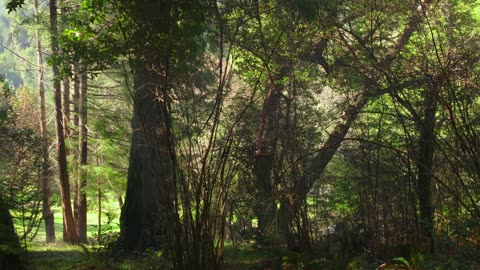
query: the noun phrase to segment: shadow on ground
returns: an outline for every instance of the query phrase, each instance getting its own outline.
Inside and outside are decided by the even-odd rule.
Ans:
[[[28,269],[37,270],[65,269],[95,269],[85,265],[85,262],[88,261],[88,256],[84,253],[80,251],[75,250],[61,251],[32,251],[28,252]]]

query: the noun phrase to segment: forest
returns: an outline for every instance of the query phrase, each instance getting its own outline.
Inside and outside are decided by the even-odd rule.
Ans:
[[[480,43],[480,0],[17,0],[3,0],[0,7],[0,269],[176,269],[257,269],[261,270],[360,269],[480,269]]]

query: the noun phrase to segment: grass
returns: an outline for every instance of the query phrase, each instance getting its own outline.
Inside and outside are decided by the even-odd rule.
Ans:
[[[102,231],[107,230],[113,232],[118,232],[120,229],[119,225],[120,209],[119,205],[114,201],[104,201],[102,207],[103,208],[101,220]],[[92,240],[95,240],[98,233],[98,213],[95,211],[89,211],[87,214],[87,237]],[[56,237],[56,239],[61,239],[63,234],[63,221],[62,210],[59,206],[55,206],[51,208],[54,213],[54,222]],[[41,223],[37,234],[33,240],[33,242],[37,243],[41,243],[45,242],[46,238],[44,223]],[[23,231],[21,223],[19,220],[16,220],[15,228],[19,232]]]
[[[226,245],[225,252],[225,265],[227,269],[235,270],[248,269],[263,269],[268,267],[277,266],[279,268],[282,262],[282,258],[289,256],[289,252],[285,248],[277,247],[256,247],[249,245],[245,244],[241,244],[236,246]]]
[[[126,259],[120,260],[101,256],[92,249],[92,247],[85,247],[66,244],[60,241],[58,241],[52,244],[35,244],[31,246],[27,255],[27,269],[38,270],[77,270],[90,269],[107,270],[114,269],[123,270],[146,269],[142,266],[142,262],[133,261]]]
[[[71,269],[71,267],[77,264],[81,263],[86,260],[87,255],[80,246],[69,245],[59,241],[59,242],[52,244],[48,244],[41,245],[35,244],[30,247],[27,257],[28,261],[28,265],[29,269],[41,270],[60,269]]]
[[[81,246],[74,246],[67,244],[62,241],[63,231],[63,218],[60,206],[55,206],[51,208],[54,213],[54,223],[57,242],[49,244],[46,243],[46,236],[44,222],[41,223],[37,233],[32,242],[27,244],[27,252],[24,256],[27,265],[27,269],[43,270],[70,269],[142,269],[138,268],[130,267],[131,264],[127,261],[123,262],[109,262],[100,257],[93,251],[92,246],[88,246],[88,250]],[[104,201],[102,207],[102,231],[117,232],[120,230],[119,224],[120,208],[115,201]],[[98,214],[92,206],[87,214],[87,237],[91,243],[95,243],[98,230]],[[15,228],[19,233],[23,231],[22,225],[20,219],[15,219]],[[90,267],[94,264],[94,268]]]

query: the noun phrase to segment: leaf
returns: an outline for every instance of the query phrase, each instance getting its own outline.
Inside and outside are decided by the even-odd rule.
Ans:
[[[393,258],[392,261],[393,262],[398,265],[400,266],[404,266],[407,268],[405,269],[410,269],[410,265],[408,261],[403,257],[395,257],[397,258]]]
[[[20,8],[25,4],[25,0],[10,0],[6,5],[6,7],[8,11],[8,13],[12,13],[10,12],[15,11]]]

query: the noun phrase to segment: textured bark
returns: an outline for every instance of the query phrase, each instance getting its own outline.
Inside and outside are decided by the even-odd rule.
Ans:
[[[72,66],[73,72],[73,93],[72,100],[73,110],[73,115],[71,119],[73,126],[70,135],[71,141],[79,140],[80,136],[81,128],[79,124],[79,105],[80,81],[80,67],[78,61],[74,61]],[[81,191],[80,182],[80,159],[79,155],[81,146],[77,145],[70,154],[67,151],[67,155],[72,154],[73,156],[73,160],[75,160],[73,168],[73,174],[74,180],[72,181],[73,201],[73,209],[74,217],[78,233],[79,233],[78,220],[80,219],[79,215],[80,189]]]
[[[49,156],[49,140],[47,132],[45,96],[44,71],[43,62],[42,47],[38,31],[36,28],[35,33],[37,52],[38,80],[40,103],[40,132],[42,155],[41,173],[42,193],[42,212],[45,223],[46,239],[47,243],[54,242],[56,237],[55,235],[54,218],[53,212],[51,211],[50,204],[51,193],[50,186]],[[35,14],[35,19],[36,23],[39,23],[38,5],[38,1],[34,0]]]
[[[135,69],[135,86],[134,101],[135,109],[132,121],[132,138],[126,197],[121,216],[121,233],[119,241],[119,247],[125,251],[142,251],[148,248],[161,249],[166,243],[166,222],[171,222],[168,218],[168,214],[171,210],[175,194],[173,188],[173,165],[170,153],[170,140],[165,117],[165,99],[160,99],[154,95],[162,85],[155,71],[149,71],[146,67],[140,66]]]
[[[62,82],[62,107],[63,117],[64,135],[67,139],[70,135],[69,125],[70,117],[70,83],[69,78],[64,78]]]
[[[255,203],[254,211],[258,219],[258,226],[261,231],[268,234],[275,230],[276,216],[277,209],[275,199],[275,184],[272,175],[275,155],[275,151],[279,135],[279,112],[281,93],[282,87],[277,85],[274,78],[271,78],[266,96],[263,105],[260,123],[257,131],[254,168],[255,178],[255,185],[259,194]]]
[[[424,101],[424,117],[421,124],[419,126],[420,137],[419,137],[417,157],[417,166],[418,174],[417,179],[419,208],[420,210],[420,224],[421,234],[427,248],[431,251],[433,251],[433,239],[434,217],[434,211],[432,201],[432,177],[434,150],[435,132],[434,134],[437,107],[436,96],[436,88],[433,87],[425,92]]]
[[[64,133],[64,126],[62,110],[62,101],[61,88],[59,74],[60,74],[58,66],[54,64],[52,67],[53,71],[53,87],[54,93],[56,132],[57,144],[56,142],[58,168],[59,172],[60,188],[62,206],[64,221],[64,239],[70,243],[78,243],[78,234],[77,234],[71,206],[70,187],[67,166],[66,151]],[[56,0],[52,0],[49,2],[50,16],[50,21],[52,57],[58,56],[57,23],[57,7]]]
[[[121,226],[121,231],[117,247],[127,252],[142,251],[149,248],[156,249],[171,249],[173,257],[182,255],[182,249],[178,243],[181,238],[178,233],[181,229],[178,223],[178,213],[173,205],[176,197],[173,142],[170,119],[168,85],[167,80],[170,66],[169,57],[171,53],[168,42],[148,37],[163,37],[171,35],[172,22],[178,7],[176,1],[136,0],[125,4],[128,13],[142,26],[134,35],[134,58],[133,62],[134,78],[134,114],[132,120],[132,138],[128,174],[126,195],[120,220]],[[175,268],[182,269],[183,258],[174,258]],[[144,35],[149,32],[149,36]]]
[[[88,80],[86,72],[82,72],[78,99],[79,117],[79,126],[78,161],[78,176],[76,198],[77,212],[76,219],[77,231],[81,242],[86,243],[87,241],[87,213],[86,188],[87,182],[85,166],[87,165],[88,150],[87,145],[88,130],[87,129],[87,84]]]

